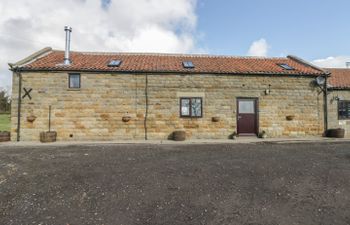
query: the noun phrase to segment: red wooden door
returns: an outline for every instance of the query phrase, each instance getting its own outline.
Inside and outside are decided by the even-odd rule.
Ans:
[[[257,99],[238,99],[237,102],[237,131],[239,135],[256,135],[257,133]]]

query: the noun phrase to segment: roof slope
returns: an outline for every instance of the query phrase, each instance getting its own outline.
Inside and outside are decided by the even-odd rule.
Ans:
[[[20,66],[23,70],[64,71],[86,71],[117,72],[139,72],[162,73],[202,73],[225,74],[274,74],[297,75],[312,75],[317,76],[325,73],[322,70],[293,57],[279,58],[247,57],[216,56],[208,55],[165,54],[141,53],[109,53],[87,52],[71,52],[71,57],[72,63],[68,66],[62,65],[65,51],[51,50],[40,56]],[[182,61],[192,61],[196,68],[189,69],[183,68]],[[120,67],[108,67],[108,63],[112,60],[122,60]],[[293,70],[286,70],[277,65],[279,64],[287,64],[295,69]]]
[[[331,88],[338,89],[349,89],[350,87],[350,69],[346,69],[330,68],[325,69],[331,73],[331,75],[328,82],[331,87]]]

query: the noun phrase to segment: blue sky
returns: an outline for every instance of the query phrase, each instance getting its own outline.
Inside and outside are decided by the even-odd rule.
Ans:
[[[245,55],[247,51],[247,47],[254,41],[264,37],[270,47],[268,53],[269,56],[277,56],[289,54],[294,54],[309,60],[341,55],[349,55],[350,49],[350,1],[346,0],[288,0],[235,0],[231,1],[223,0],[200,0],[197,5],[198,23],[198,31],[204,34],[200,41],[200,45],[204,46],[210,53],[219,54]]]

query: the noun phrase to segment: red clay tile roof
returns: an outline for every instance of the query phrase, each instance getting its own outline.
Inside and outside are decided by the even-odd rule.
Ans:
[[[78,52],[71,52],[72,65],[66,66],[62,65],[64,56],[64,51],[52,50],[46,54],[23,66],[23,70],[68,71],[91,71],[114,72],[129,72],[170,73],[202,73],[225,74],[274,74],[297,75],[310,75],[317,76],[325,73],[322,70],[306,64],[292,57],[282,58],[239,57],[200,55],[163,54],[131,53],[100,53]],[[108,63],[114,59],[123,61],[119,67],[107,67]],[[182,61],[192,61],[195,67],[192,69],[183,68]],[[293,70],[286,70],[277,65],[279,64],[287,64],[295,69]]]
[[[345,89],[350,88],[350,69],[344,69],[328,68],[324,70],[330,71],[331,75],[328,82],[331,87],[337,89]]]

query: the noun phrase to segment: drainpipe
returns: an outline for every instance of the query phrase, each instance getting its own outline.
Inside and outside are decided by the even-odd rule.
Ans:
[[[328,78],[327,80],[328,76],[332,73],[327,72],[325,76],[324,91],[324,102],[325,100],[324,109],[324,127],[325,133],[324,131],[325,135],[328,129],[328,86],[327,82],[328,84]]]
[[[19,79],[18,88],[18,104],[17,121],[17,142],[21,141],[20,140],[20,136],[21,120],[21,99],[22,93],[21,95],[22,87],[22,75],[19,68],[15,68],[14,72],[16,73]]]
[[[144,126],[145,136],[145,140],[148,140],[147,126],[148,110],[149,106],[148,93],[148,74],[146,74],[145,77],[145,111]]]

